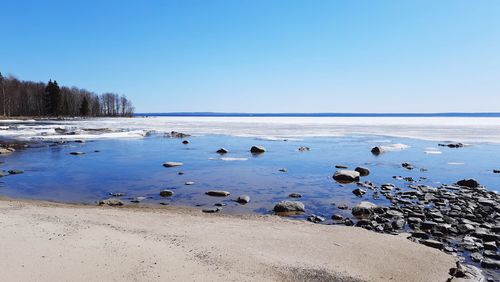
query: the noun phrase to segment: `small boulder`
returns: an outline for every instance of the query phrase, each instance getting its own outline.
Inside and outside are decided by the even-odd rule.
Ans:
[[[116,206],[122,206],[124,205],[123,201],[120,200],[115,198],[111,198],[109,199],[102,200],[97,204],[101,205]]]
[[[354,190],[353,189],[352,193],[357,196],[360,197],[361,197],[365,194],[366,194],[367,191],[363,189],[358,188]]]
[[[356,171],[360,174],[361,177],[368,176],[370,174],[370,170],[368,168],[362,167],[356,167],[355,170]]]
[[[363,201],[360,203],[352,208],[352,214],[357,217],[363,218],[368,217],[374,213],[374,211],[377,207],[378,206],[370,202],[364,201]]]
[[[83,152],[78,151],[74,152],[70,152],[71,155],[82,155],[86,154]]]
[[[438,249],[442,249],[443,247],[443,243],[439,241],[430,239],[423,239],[419,242],[427,246]]]
[[[187,145],[188,143],[189,145],[189,141],[187,140],[183,140],[182,143],[183,144]]]
[[[335,165],[335,168],[342,169],[348,169],[348,166],[344,165]]]
[[[299,193],[291,193],[290,195],[289,193],[289,197],[294,198],[300,198],[303,196]]]
[[[360,173],[356,171],[348,170],[337,170],[333,176],[333,179],[340,183],[344,183],[345,184],[359,181],[360,177]]]
[[[250,150],[250,152],[254,154],[258,154],[266,152],[266,149],[264,147],[260,146],[252,146]]]
[[[495,169],[494,168],[493,173],[498,174],[500,174],[500,169]]]
[[[408,163],[404,163],[403,162],[402,167],[407,169],[409,170],[413,170],[414,168],[414,166],[412,164]]]
[[[221,211],[222,209],[220,207],[216,207],[214,208],[210,208],[202,209],[202,212],[205,213],[216,213]]]
[[[326,220],[324,219],[326,218],[316,215],[315,216],[314,214],[309,216],[308,215],[307,220],[314,223],[320,223]]]
[[[215,152],[219,154],[223,155],[221,154],[226,154],[230,152],[228,150],[224,148],[221,148],[219,149]]]
[[[250,202],[250,196],[246,195],[242,195],[237,198],[237,202],[241,204],[246,204]]]
[[[13,169],[14,170],[9,170],[8,173],[12,175],[21,174],[25,172],[23,170]]]
[[[174,192],[170,190],[164,190],[160,191],[160,196],[165,197],[169,197],[174,195]]]
[[[294,201],[282,201],[275,205],[274,209],[274,212],[305,212],[305,206],[302,202]]]
[[[162,165],[165,167],[176,167],[181,166],[184,164],[180,162],[166,162]]]
[[[371,153],[375,155],[379,155],[385,151],[381,148],[382,147],[377,146],[371,149]]]
[[[480,185],[478,181],[474,179],[465,179],[461,180],[456,183],[457,185],[466,187],[471,188],[476,188]]]
[[[192,181],[188,181],[184,183],[186,184],[184,185],[189,185],[187,186],[192,185],[193,185],[196,183]]]
[[[205,194],[210,196],[221,197],[225,197],[230,195],[230,192],[226,191],[218,190],[209,190],[211,191],[207,191]]]
[[[302,146],[298,148],[298,152],[299,151],[301,152],[310,151],[310,148],[308,147]]]
[[[331,218],[333,220],[343,220],[343,216],[339,214],[333,214]]]
[[[280,172],[284,172],[284,173],[288,172],[288,169],[284,168],[279,169]]]

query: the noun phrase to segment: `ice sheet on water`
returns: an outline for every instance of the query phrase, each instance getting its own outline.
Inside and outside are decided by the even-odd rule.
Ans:
[[[33,139],[72,139],[127,138],[143,138],[153,131],[160,133],[173,131],[183,132],[193,135],[217,134],[238,136],[265,137],[292,140],[291,138],[345,136],[351,135],[401,137],[440,141],[449,140],[472,143],[479,142],[491,142],[500,143],[500,118],[416,117],[248,117],[137,117],[135,118],[103,118],[89,119],[26,121],[16,120],[0,121],[0,137],[9,137],[26,140]],[[61,134],[55,131],[56,127],[74,131],[74,135]],[[90,132],[82,129],[109,129],[109,132]]]

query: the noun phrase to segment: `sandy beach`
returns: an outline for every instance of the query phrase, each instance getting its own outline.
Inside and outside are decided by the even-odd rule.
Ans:
[[[213,281],[217,280],[234,281],[445,281],[450,277],[448,272],[455,264],[455,258],[442,252],[410,241],[404,233],[398,236],[377,233],[354,227],[317,225],[306,222],[289,220],[274,216],[232,216],[216,214],[204,214],[197,210],[177,207],[155,208],[117,208],[82,206],[35,201],[26,201],[3,199],[0,203],[0,248],[2,252],[0,259],[0,275],[3,281]]]

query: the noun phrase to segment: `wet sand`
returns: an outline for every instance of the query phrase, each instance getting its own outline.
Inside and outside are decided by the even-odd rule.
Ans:
[[[455,258],[437,250],[407,240],[405,233],[398,236],[377,233],[354,227],[317,225],[302,221],[287,220],[276,216],[233,216],[217,214],[203,214],[199,210],[176,207],[156,208],[114,208],[60,204],[38,201],[26,201],[2,199],[0,203],[0,275],[3,281],[216,281],[406,281],[446,281],[449,277],[448,272],[455,264]]]

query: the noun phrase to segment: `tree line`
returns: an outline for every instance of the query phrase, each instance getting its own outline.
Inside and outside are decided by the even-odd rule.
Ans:
[[[56,81],[51,80],[47,83],[28,81],[22,81],[12,76],[4,77],[0,72],[0,115],[7,116],[38,116],[61,117],[68,116],[101,117],[105,116],[114,117],[122,116],[127,117],[132,116],[134,112],[134,108],[131,101],[126,98],[126,96],[113,93],[107,93],[99,94],[75,87],[60,86]]]

